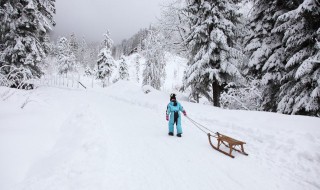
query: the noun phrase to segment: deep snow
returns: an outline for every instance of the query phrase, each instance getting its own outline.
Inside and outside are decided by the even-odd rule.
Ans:
[[[33,189],[37,190],[90,189],[185,189],[204,189],[229,190],[240,189],[251,190],[320,189],[320,152],[320,118],[282,115],[274,113],[224,110],[207,105],[202,105],[181,101],[189,116],[212,130],[217,131],[247,142],[245,149],[249,156],[244,156],[235,152],[234,160],[212,149],[205,134],[193,126],[186,118],[181,118],[184,133],[182,138],[168,136],[167,122],[165,120],[165,110],[169,97],[168,93],[154,90],[145,95],[140,86],[133,83],[121,81],[105,89],[72,89],[52,87],[41,87],[32,91],[22,91],[0,87],[0,189]]]

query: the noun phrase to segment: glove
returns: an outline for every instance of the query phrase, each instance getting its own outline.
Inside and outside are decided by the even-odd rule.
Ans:
[[[169,115],[166,115],[166,120],[169,121]]]
[[[185,109],[183,112],[184,116],[187,116]]]

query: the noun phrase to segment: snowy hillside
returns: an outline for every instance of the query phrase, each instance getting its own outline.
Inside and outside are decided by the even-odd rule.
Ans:
[[[186,68],[187,61],[186,59],[173,54],[172,54],[168,52],[165,55],[166,64],[165,71],[166,75],[164,80],[163,83],[162,90],[168,92],[178,92],[178,90],[182,85],[183,75]],[[135,53],[126,57],[126,63],[128,64],[129,80],[140,85],[141,87],[142,83],[143,75],[143,71],[145,68],[145,58],[141,55],[137,53]],[[118,72],[116,69],[112,77],[111,81],[112,81],[116,78],[118,78]],[[120,61],[119,59],[115,65],[119,65]],[[139,66],[137,68],[137,61],[138,59],[138,64]]]
[[[23,91],[0,87],[0,189],[20,190],[25,189],[41,190],[84,189],[90,190],[109,189],[140,189],[192,190],[199,189],[232,190],[236,189],[251,190],[283,190],[320,189],[320,157],[320,118],[293,116],[272,113],[224,110],[208,106],[181,101],[189,116],[212,130],[217,131],[247,142],[245,149],[249,156],[234,153],[235,159],[227,157],[211,148],[206,135],[191,124],[186,118],[182,118],[183,138],[169,137],[165,117],[165,109],[169,99],[169,93],[154,91],[147,94],[143,93],[140,86],[133,83],[121,81],[105,89],[90,89],[86,90],[48,87],[40,87],[32,91]]]

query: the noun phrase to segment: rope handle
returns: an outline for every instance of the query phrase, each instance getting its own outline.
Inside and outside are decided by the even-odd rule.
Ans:
[[[188,116],[184,116],[187,118],[188,118],[191,123],[200,130],[206,134],[209,134],[214,137],[218,137],[216,136],[211,135],[212,132],[212,134],[214,134],[218,135],[218,133],[216,132],[211,131],[211,130],[197,122],[192,119]],[[209,132],[207,131],[211,132],[211,133],[207,133]]]

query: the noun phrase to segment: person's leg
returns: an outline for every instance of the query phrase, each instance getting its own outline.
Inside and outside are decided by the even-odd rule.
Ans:
[[[181,120],[181,116],[180,115],[177,121],[176,128],[177,126],[177,134],[182,134]]]
[[[174,129],[174,119],[173,116],[172,118],[170,114],[170,118],[168,124],[169,131],[169,135],[173,134],[171,135],[173,135]]]
[[[174,115],[174,126],[175,124],[178,129],[178,125],[179,113],[178,112],[174,112],[173,117]],[[178,130],[177,133],[179,133]]]

